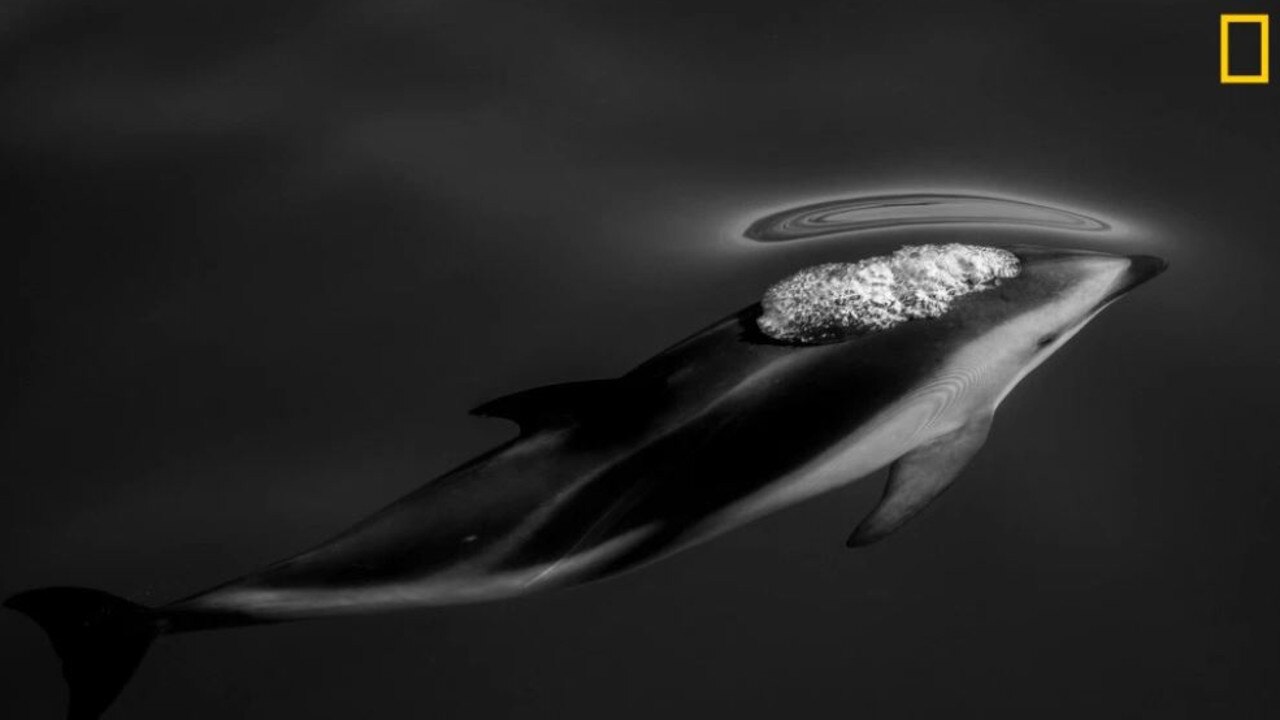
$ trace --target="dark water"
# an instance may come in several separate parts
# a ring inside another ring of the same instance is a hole
[[[1280,406],[1276,193],[1280,183],[1280,88],[1217,84],[1217,14],[1239,8],[1200,3],[455,3],[17,2],[0,7],[0,164],[14,311],[3,356],[8,379],[0,494],[0,595],[47,583],[97,586],[145,602],[163,602],[299,550],[507,436],[509,426],[465,415],[477,402],[531,385],[617,375],[670,342],[755,299],[770,282],[808,263],[846,259],[912,242],[1039,242],[1167,256],[1174,269],[1102,315],[1005,400],[987,446],[956,487],[926,516],[878,547],[850,552],[842,542],[879,492],[870,482],[791,510],[643,571],[587,587],[516,602],[185,636],[157,645],[109,718],[834,717],[1274,717],[1280,710],[1280,509],[1275,442]],[[1106,222],[1098,233],[982,223],[919,225],[766,244],[743,237],[750,224],[775,212],[835,199],[910,194],[1004,197]],[[58,718],[64,696],[53,655],[33,624],[9,612],[0,615],[0,717]]]

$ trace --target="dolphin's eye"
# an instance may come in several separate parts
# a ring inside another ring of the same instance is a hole
[[[1036,345],[1037,349],[1043,348],[1055,342],[1060,337],[1060,333],[1056,332],[1049,333],[1042,336],[1037,340]]]

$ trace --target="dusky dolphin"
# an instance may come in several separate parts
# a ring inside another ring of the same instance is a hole
[[[1064,343],[1108,304],[1166,268],[1159,258],[1017,246],[1000,251],[1017,258],[1018,274],[959,297],[939,313],[870,331],[813,342],[781,342],[763,332],[761,302],[734,314],[664,351],[620,378],[537,388],[489,402],[474,413],[518,422],[519,436],[440,477],[312,550],[162,607],[148,608],[94,589],[46,588],[19,593],[5,603],[43,626],[61,660],[70,691],[69,719],[97,718],[118,695],[152,641],[160,635],[341,614],[493,600],[584,582],[653,561],[772,512],[892,466],[882,501],[848,538],[851,547],[873,542],[896,530],[946,488],[983,444],[996,407],[1016,383]],[[814,320],[803,295],[797,301],[801,320]]]

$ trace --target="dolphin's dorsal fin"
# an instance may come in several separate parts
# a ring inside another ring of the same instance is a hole
[[[588,414],[596,413],[609,404],[619,401],[622,395],[627,395],[626,382],[618,380],[593,380],[550,385],[533,388],[497,398],[471,409],[471,415],[508,419],[520,425],[522,432],[527,433],[537,430],[571,423]]]
[[[985,442],[991,422],[991,414],[974,418],[959,428],[911,451],[901,457],[893,464],[883,497],[873,512],[856,528],[847,541],[848,547],[860,547],[876,542],[894,531],[917,514],[950,485]]]

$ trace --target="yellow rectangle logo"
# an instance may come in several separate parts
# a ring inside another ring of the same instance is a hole
[[[1269,84],[1269,14],[1221,14],[1220,19],[1220,79],[1222,84]],[[1260,33],[1260,68],[1258,74],[1250,75],[1233,75],[1230,71],[1230,57],[1229,30],[1230,24],[1258,24]]]

